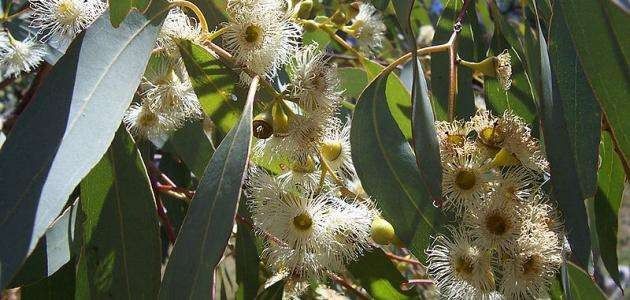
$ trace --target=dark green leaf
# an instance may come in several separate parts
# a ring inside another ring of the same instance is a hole
[[[62,214],[51,226],[39,242],[34,250],[14,278],[10,286],[15,287],[30,284],[52,275],[69,262],[74,253],[75,245],[75,228],[78,206],[76,201],[72,206],[68,207]]]
[[[434,207],[428,192],[423,185],[418,182],[421,177],[411,147],[402,134],[389,111],[385,97],[386,73],[373,81],[362,94],[355,109],[351,130],[352,157],[358,174],[368,194],[374,197],[387,220],[393,225],[399,238],[403,241],[418,258],[424,259],[424,252],[428,245],[430,235],[435,232],[439,225],[441,217],[438,209]]]
[[[567,263],[567,271],[562,275],[566,277],[565,280],[570,287],[570,295],[568,295],[567,299],[586,300],[601,300],[608,299],[604,293],[597,285],[587,272],[572,263]]]
[[[46,300],[69,299],[74,299],[75,275],[74,269],[75,265],[73,261],[65,265],[50,277],[46,278],[35,283],[34,284],[25,286],[20,289],[21,295],[21,299],[28,300]]]
[[[214,0],[210,1],[206,0],[191,0],[191,2],[197,6],[202,12],[207,22],[210,29],[217,27],[220,24],[227,21],[226,12],[226,0]]]
[[[576,167],[578,182],[582,195],[582,199],[592,198],[596,191],[597,179],[596,175],[601,124],[601,114],[599,105],[589,85],[571,41],[563,16],[557,10],[558,6],[556,6],[555,16],[552,21],[549,48],[550,59],[554,76],[554,88],[557,92],[557,99],[553,100],[562,106],[562,117],[568,136],[568,144],[564,145],[563,155],[573,160]]]
[[[360,257],[359,259],[348,266],[349,271],[360,285],[375,299],[414,299],[418,297],[417,293],[413,290],[405,291],[401,290],[401,285],[407,281],[405,279],[394,265],[385,255],[381,249],[376,248]]]
[[[442,195],[441,189],[442,185],[442,169],[439,146],[435,126],[435,121],[428,90],[425,77],[419,63],[416,64],[419,71],[414,84],[417,91],[415,94],[412,119],[413,129],[413,139],[414,151],[422,182],[429,193],[432,200],[439,203]]]
[[[412,61],[412,79],[411,100],[413,104],[412,113],[412,133],[414,149],[416,160],[420,173],[422,182],[432,198],[437,200],[441,198],[441,183],[442,175],[440,155],[436,132],[434,124],[435,122],[432,106],[423,72],[418,61],[416,43],[411,24],[410,16],[413,8],[414,0],[392,0],[397,15],[398,21],[403,29],[407,43],[411,45]]]
[[[410,93],[396,74],[391,73],[387,78],[386,91],[385,90],[387,104],[392,115],[398,126],[407,140],[411,140],[412,136],[411,123],[411,119],[412,103]],[[368,80],[373,80],[376,75],[384,68],[375,62],[366,60],[365,62],[366,71],[368,75]]]
[[[240,121],[223,140],[212,157],[199,184],[179,234],[165,272],[160,292],[160,299],[195,298],[207,298],[212,293],[214,268],[221,258],[231,232],[247,164],[252,136],[252,108],[254,95],[251,95],[246,104]]]
[[[66,53],[55,66],[28,107],[20,117],[0,152],[0,229],[0,256],[2,263],[0,275],[0,288],[6,286],[18,268],[54,219],[58,216],[70,194],[79,182],[99,160],[106,151],[135,92],[146,65],[166,9],[158,1],[151,18],[147,18],[136,12],[132,12],[117,30],[112,27],[107,14],[102,16],[74,41]]]
[[[610,24],[612,19],[607,16],[605,9],[604,1],[580,0],[560,0],[554,2],[555,15],[560,14],[564,17],[572,43],[591,87],[602,108],[604,114],[611,128],[613,140],[621,150],[620,156],[627,170],[630,153],[630,119],[627,115],[630,111],[630,103],[627,99],[628,91],[630,91],[630,72],[628,68],[628,62],[620,45],[627,45],[627,42],[619,42],[628,36],[617,36],[619,27]]]
[[[214,152],[214,147],[205,132],[203,126],[203,121],[199,120],[192,123],[189,123],[171,135],[166,145],[167,149],[173,150],[174,153],[179,156],[195,175],[199,178],[202,176],[208,162]]]
[[[576,162],[571,155],[566,155],[567,147],[571,147],[571,142],[564,118],[565,100],[560,97],[558,88],[553,89],[554,83],[546,41],[540,30],[539,35],[541,66],[541,88],[540,113],[546,152],[550,165],[552,192],[553,198],[558,204],[563,213],[573,256],[574,260],[582,266],[588,266],[591,252],[589,230],[585,205],[581,190],[575,184],[579,182],[578,177]]]
[[[351,67],[346,67],[344,68],[338,68],[338,75],[341,81],[341,85],[345,90],[345,95],[348,97],[357,99],[363,90],[367,85],[367,74],[363,69]]]
[[[204,112],[210,117],[222,134],[226,134],[238,121],[244,101],[239,101],[235,93],[235,86],[239,81],[238,76],[218,59],[213,56],[205,49],[201,46],[187,42],[183,42],[180,46],[180,50],[194,89],[202,106]]]
[[[145,9],[149,4],[151,0],[109,0],[110,16],[110,21],[114,27],[118,27],[128,14],[131,9],[135,8],[141,11]]]
[[[236,299],[244,300],[253,299],[256,297],[259,285],[259,272],[260,262],[256,244],[255,236],[251,228],[238,222],[237,229],[235,249],[236,271],[237,282],[239,286],[237,292]],[[244,199],[241,197],[241,204],[239,207],[239,213],[241,216],[248,217],[247,205],[242,205]]]
[[[161,252],[157,217],[154,198],[148,176],[142,159],[131,137],[124,127],[120,127],[109,149],[100,161],[81,183],[81,209],[85,216],[85,221],[82,228],[83,242],[77,268],[77,287],[76,296],[81,299],[101,299],[105,298],[122,299],[155,299],[159,288],[161,261]]]
[[[599,154],[601,163],[597,178],[598,187],[594,202],[595,220],[595,225],[597,232],[601,257],[608,272],[618,285],[620,285],[620,276],[618,268],[617,246],[618,226],[619,218],[618,214],[621,206],[625,179],[623,166],[615,151],[609,132],[602,132],[602,141]]]

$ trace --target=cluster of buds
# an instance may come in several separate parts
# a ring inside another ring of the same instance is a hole
[[[428,251],[428,273],[442,294],[449,298],[456,298],[465,295],[474,298],[489,298],[502,296],[508,299],[527,299],[545,296],[548,286],[562,263],[564,240],[563,226],[556,208],[551,204],[542,187],[547,176],[547,162],[540,150],[539,142],[531,136],[530,130],[524,121],[510,112],[506,112],[500,117],[495,117],[487,111],[481,110],[470,121],[437,122],[436,126],[440,143],[443,171],[443,184],[444,210],[455,215],[456,225],[449,228],[450,237],[438,236]]]

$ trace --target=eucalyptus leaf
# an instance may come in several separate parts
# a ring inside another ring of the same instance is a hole
[[[148,18],[133,11],[117,30],[112,27],[107,13],[98,19],[72,43],[67,52],[54,67],[28,107],[21,115],[0,152],[0,248],[0,288],[5,287],[51,223],[60,213],[69,195],[80,181],[98,161],[107,149],[134,94],[143,73],[166,10],[160,2],[154,2],[152,15]]]
[[[252,110],[254,95],[252,94],[247,100],[241,119],[223,140],[212,157],[206,169],[193,198],[186,217],[182,226],[165,271],[159,295],[160,299],[197,298],[207,298],[213,292],[213,274],[216,266],[222,256],[229,237],[231,233],[247,165],[252,135]]]
[[[236,85],[239,81],[237,74],[201,46],[185,41],[180,44],[180,50],[194,89],[198,97],[204,112],[210,117],[222,134],[226,134],[238,121],[243,107],[244,100],[239,101],[235,91]]]
[[[627,42],[620,42],[628,37],[617,35],[619,27],[611,24],[614,20],[606,13],[604,0],[593,1],[589,0],[560,0],[554,2],[555,15],[559,14],[563,16],[568,30],[568,34],[583,68],[588,82],[601,106],[604,115],[610,125],[614,143],[620,150],[620,155],[626,169],[628,171],[628,160],[630,156],[630,129],[630,118],[626,115],[630,108],[630,103],[627,99],[628,91],[630,91],[630,72],[628,68],[627,49],[623,49],[620,45],[627,45]]]
[[[386,100],[385,90],[386,86],[387,73],[372,81],[362,94],[354,111],[351,130],[352,159],[355,164],[356,170],[367,193],[375,199],[383,213],[384,217],[394,226],[397,236],[406,244],[416,257],[422,259],[426,258],[424,252],[429,244],[430,235],[436,232],[442,219],[440,212],[433,204],[425,185],[419,182],[422,178],[417,166],[415,157],[409,144],[405,139],[390,113]]]
[[[558,88],[554,88],[554,79],[550,63],[547,45],[545,38],[539,30],[539,46],[541,62],[540,74],[541,86],[540,114],[546,151],[550,166],[552,196],[557,203],[563,214],[568,233],[567,237],[571,246],[573,259],[581,266],[585,268],[589,263],[591,252],[590,231],[587,220],[586,206],[580,188],[575,186],[579,181],[576,162],[571,155],[566,155],[567,147],[571,146],[571,142],[564,118],[564,111],[566,107],[565,99],[560,96]]]
[[[40,240],[36,247],[14,278],[10,286],[15,287],[22,286],[34,283],[47,277],[51,276],[70,261],[74,254],[76,247],[75,227],[77,222],[78,201],[75,201],[71,206],[64,210],[60,217],[56,219]]]
[[[581,64],[571,42],[564,18],[556,5],[551,25],[549,48],[550,60],[555,82],[554,88],[557,92],[558,102],[562,107],[562,119],[568,135],[568,144],[564,146],[564,155],[568,155],[574,162],[580,189],[582,193],[582,199],[594,197],[597,187],[597,173],[598,155],[601,126],[601,112],[598,102],[589,85]]]
[[[601,258],[608,272],[615,282],[621,287],[621,280],[618,267],[619,263],[617,253],[618,242],[619,211],[622,204],[624,185],[626,179],[622,163],[615,152],[612,140],[608,132],[602,132],[602,140],[599,149],[600,164],[597,181],[597,191],[594,202],[595,222]]]
[[[154,197],[144,163],[131,137],[124,127],[120,127],[106,154],[81,183],[81,209],[85,216],[85,221],[82,230],[83,235],[81,251],[77,265],[77,284],[76,297],[82,299],[124,298],[131,299],[155,299],[159,290],[161,262],[161,251],[157,216]]]

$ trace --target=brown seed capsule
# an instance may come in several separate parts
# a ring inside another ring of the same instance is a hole
[[[271,113],[266,111],[257,115],[254,119],[252,124],[253,128],[253,135],[257,138],[262,139],[266,139],[270,137],[273,133],[273,119]]]

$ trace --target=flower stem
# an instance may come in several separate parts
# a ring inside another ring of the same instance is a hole
[[[170,3],[168,7],[182,7],[190,9],[196,16],[198,18],[203,32],[208,33],[209,31],[208,27],[207,22],[201,10],[194,4],[188,1],[182,0],[177,0]]]
[[[232,55],[226,51],[222,48],[208,40],[203,40],[202,45],[206,47],[218,56],[218,58],[230,65],[230,66],[236,66]],[[267,91],[275,98],[279,98],[284,99],[282,98],[286,98],[281,94],[266,80],[260,77],[260,85]],[[244,67],[241,69],[251,77],[258,76],[257,74],[246,67]],[[231,69],[235,69],[234,67]]]

